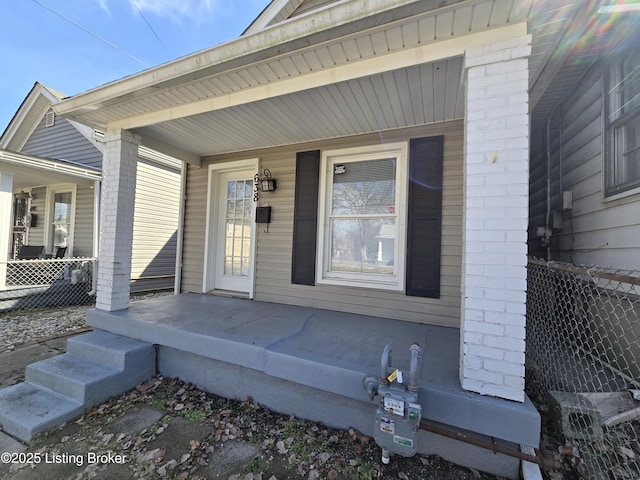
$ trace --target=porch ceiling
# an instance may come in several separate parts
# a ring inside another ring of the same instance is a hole
[[[193,152],[200,156],[262,148],[406,127],[463,118],[464,110],[464,93],[461,79],[463,60],[460,56],[440,61],[351,80],[245,104],[186,117],[140,128],[135,131],[143,136],[164,141],[184,150]]]
[[[55,107],[61,114],[99,129],[130,129],[151,142],[161,142],[192,155],[205,156],[426,124],[462,118],[464,113],[462,71],[464,50],[483,41],[496,41],[518,32],[524,35],[533,0],[391,0],[383,4],[354,0],[299,16],[224,44],[61,102]]]
[[[532,128],[543,128],[548,114],[597,57],[593,48],[575,48],[585,37],[592,40],[581,45],[598,45],[601,31],[589,36],[597,10],[604,0],[420,0],[390,0],[380,7],[363,0],[353,0],[294,18],[223,44],[61,102],[55,108],[63,115],[99,129],[129,129],[140,135],[144,144],[157,149],[169,146],[172,155],[197,163],[199,157],[414,126],[464,118],[463,54],[467,48],[525,33],[532,34],[532,53],[530,59],[530,108],[535,107]]]
[[[0,149],[0,170],[13,175],[13,190],[17,191],[45,185],[69,183],[92,186],[96,180],[101,180],[101,171],[92,168],[68,162],[27,155],[2,149]]]
[[[14,175],[13,180],[13,191],[19,191],[45,185],[69,183],[87,185],[91,186],[95,182],[75,177],[70,177],[66,175],[43,171],[40,171],[23,167],[11,172]]]

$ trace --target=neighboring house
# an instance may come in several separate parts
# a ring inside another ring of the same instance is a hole
[[[638,19],[640,13],[618,13],[616,24],[607,25],[608,15],[583,34],[589,41],[577,46],[567,63],[576,72],[571,79],[570,89],[563,95],[557,94],[553,109],[544,111],[546,124],[533,133],[535,139],[531,144],[531,204],[529,249],[532,254],[545,259],[565,261],[582,265],[607,267],[640,271],[640,60]],[[614,26],[616,35],[597,35],[599,30],[609,31]],[[625,22],[619,22],[622,16],[628,17]],[[539,110],[533,110],[534,118]]]
[[[58,114],[104,132],[101,258],[96,310],[87,315],[93,326],[158,344],[158,369],[191,380],[205,378],[213,388],[235,396],[254,379],[277,382],[271,393],[299,385],[318,387],[297,403],[276,396],[282,409],[316,401],[327,391],[341,395],[335,415],[355,416],[372,405],[361,402],[362,387],[351,382],[354,393],[331,390],[345,370],[342,356],[328,376],[314,375],[317,364],[347,354],[324,337],[323,325],[314,330],[321,340],[305,353],[303,367],[290,367],[287,347],[310,330],[266,303],[319,308],[344,322],[360,321],[344,312],[388,319],[384,332],[360,328],[348,348],[366,348],[370,336],[395,341],[412,327],[428,325],[427,341],[443,331],[450,337],[440,357],[454,351],[453,359],[426,365],[426,385],[425,415],[437,421],[513,442],[536,446],[540,420],[525,393],[527,256],[530,226],[544,226],[545,182],[539,178],[549,125],[557,121],[558,105],[574,106],[569,94],[580,96],[596,62],[628,37],[637,43],[638,15],[610,14],[600,9],[609,2],[573,0],[349,1],[273,0],[240,38],[61,101],[53,107]],[[283,338],[261,343],[273,333],[267,326],[251,331],[261,316],[246,302],[223,304],[241,310],[241,324],[226,330],[226,320],[203,308],[211,297],[184,295],[185,301],[163,299],[162,307],[129,307],[129,272],[122,269],[136,233],[130,214],[137,198],[128,180],[138,170],[137,153],[144,146],[187,162],[183,243],[177,252],[182,266],[179,291],[249,298],[275,323],[284,317]],[[607,130],[625,125],[631,140],[635,102],[607,119]],[[627,172],[606,184],[610,195],[629,195],[638,178]],[[275,178],[276,190],[262,191],[261,183]],[[574,151],[589,138],[575,136]],[[369,362],[371,351],[357,360]],[[448,374],[445,384],[433,379]],[[509,423],[509,432],[494,432]],[[322,316],[328,329],[332,317]],[[575,187],[574,204],[581,198]]]
[[[73,257],[98,257],[99,215],[103,150],[100,134],[91,128],[56,115],[51,107],[63,99],[63,95],[37,82],[15,115],[0,139],[0,171],[9,201],[2,203],[2,218],[11,219],[0,224],[0,245],[4,246],[3,260],[16,258],[22,245],[43,247],[42,255]],[[178,224],[180,184],[180,162],[150,150],[140,150],[136,183],[136,206],[133,249],[126,254],[131,256],[131,274],[132,290],[137,291],[174,287],[175,258]]]

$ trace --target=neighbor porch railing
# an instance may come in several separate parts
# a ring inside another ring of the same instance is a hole
[[[572,463],[583,477],[589,479],[640,478],[640,401],[633,399],[640,386],[640,272],[597,267],[587,268],[564,263],[530,259],[528,265],[527,320],[527,392],[557,428],[557,437],[571,453]]]
[[[72,258],[24,260],[15,260],[0,262],[0,312],[41,308],[58,306],[90,304],[95,301],[95,286],[97,259],[92,257],[78,257]]]

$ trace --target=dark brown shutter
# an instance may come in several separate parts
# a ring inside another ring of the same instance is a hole
[[[320,160],[320,151],[297,152],[296,161],[296,175],[293,235],[292,268],[291,280],[293,284],[315,285],[315,276],[317,233],[318,196]]]
[[[409,178],[407,233],[406,295],[413,296],[440,298],[440,264],[441,242],[443,156],[444,136],[435,136],[413,139],[410,142]]]

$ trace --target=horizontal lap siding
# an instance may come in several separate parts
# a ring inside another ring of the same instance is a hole
[[[31,190],[32,197],[31,204],[31,210],[37,217],[36,223],[34,227],[30,227],[28,231],[28,245],[44,245],[45,220],[46,214],[46,209],[47,191],[46,187],[38,187]]]
[[[563,213],[563,227],[552,244],[554,258],[570,261],[578,264],[612,266],[620,268],[640,269],[637,240],[640,236],[640,224],[637,212],[640,195],[634,195],[614,201],[606,201],[603,197],[603,139],[604,120],[602,116],[604,104],[601,66],[597,66],[573,89],[574,93],[565,101],[561,109],[562,115],[552,121],[560,127],[562,148],[557,147],[561,140],[554,138],[553,163],[551,171],[552,196],[551,203],[553,210],[560,210],[562,200],[561,190],[570,190],[573,194],[573,207],[571,211]]]
[[[78,185],[76,193],[76,209],[74,231],[73,256],[78,257],[93,257],[93,239],[94,217],[94,208],[95,204],[94,197],[94,189],[83,185]]]
[[[215,162],[261,157],[261,168],[268,168],[277,180],[277,191],[270,193],[262,193],[260,201],[272,205],[272,221],[266,234],[263,226],[258,226],[255,289],[255,299],[265,301],[307,306],[386,317],[417,322],[458,327],[460,315],[460,289],[462,212],[463,122],[456,121],[422,127],[272,149],[261,151],[215,157]],[[313,150],[330,150],[348,147],[369,145],[405,141],[413,138],[444,135],[444,173],[441,266],[441,299],[433,299],[407,296],[402,292],[381,291],[372,289],[323,285],[308,286],[291,284],[292,238],[294,207],[295,165],[297,152]],[[202,286],[207,174],[206,160],[200,170],[190,166],[187,191],[188,197],[185,227],[185,250],[183,266],[183,291],[201,291]]]
[[[139,160],[137,173],[132,255],[132,291],[137,291],[172,288],[174,284],[176,249],[179,210],[180,172],[174,169],[162,166],[146,160]]]
[[[202,292],[203,284],[203,271],[205,242],[207,187],[208,183],[207,174],[207,166],[198,167],[187,165],[187,175],[186,206],[184,216],[183,250],[182,259],[182,281],[181,288],[183,292]]]
[[[56,159],[61,159],[100,169],[102,164],[102,153],[71,124],[62,117],[56,116],[54,125],[50,127],[45,126],[46,115],[20,151],[26,154]]]

